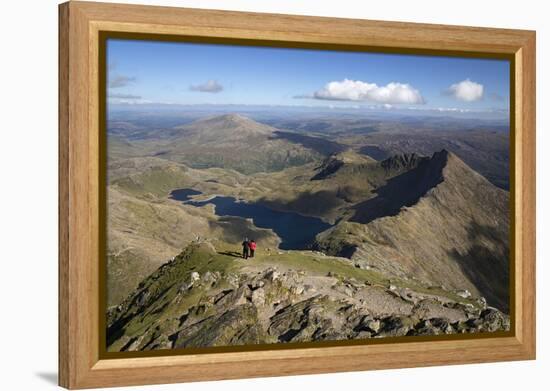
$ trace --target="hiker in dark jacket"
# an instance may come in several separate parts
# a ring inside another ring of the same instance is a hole
[[[249,246],[249,241],[246,237],[242,243],[243,251],[243,258],[246,259],[248,258],[249,254],[250,247]]]
[[[250,257],[251,258],[253,258],[255,253],[256,247],[256,243],[253,239],[249,241]]]

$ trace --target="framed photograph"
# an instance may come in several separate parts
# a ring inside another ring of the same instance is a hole
[[[535,355],[535,32],[528,31],[96,3],[73,1],[60,5],[59,184],[59,294],[59,382],[68,389],[532,359]]]

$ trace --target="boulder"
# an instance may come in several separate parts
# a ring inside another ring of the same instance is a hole
[[[272,268],[270,269],[268,269],[266,273],[264,275],[264,279],[265,279],[272,282],[280,278],[280,274],[276,269]]]
[[[192,272],[190,276],[191,283],[192,281],[193,283],[199,280],[200,280],[200,274],[197,272]]]
[[[263,288],[259,288],[253,291],[252,290],[251,299],[252,303],[257,307],[265,304],[265,292]]]

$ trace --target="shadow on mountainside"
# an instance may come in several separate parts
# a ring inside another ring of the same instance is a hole
[[[382,217],[397,215],[402,207],[408,207],[413,205],[430,190],[443,181],[442,171],[447,162],[448,153],[444,150],[434,154],[432,158],[425,158],[419,162],[416,167],[388,180],[386,184],[376,190],[377,196],[366,201],[359,203],[353,208],[355,212],[350,221],[365,224]]]
[[[278,199],[272,200],[265,197],[262,198],[257,202],[275,210],[290,210],[308,216],[324,216],[343,205],[344,192],[339,186],[337,189],[333,190],[306,191],[298,194],[294,199],[290,200]]]
[[[464,255],[455,250],[449,251],[449,256],[456,261],[463,272],[476,287],[484,298],[485,297],[489,305],[493,306],[506,313],[509,313],[510,298],[509,275],[510,270],[509,247],[507,241],[502,239],[498,234],[493,227],[472,222],[468,228],[468,238],[472,245]],[[494,244],[494,250],[482,244],[488,242]]]

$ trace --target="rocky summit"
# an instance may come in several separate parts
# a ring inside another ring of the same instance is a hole
[[[310,251],[264,251],[252,260],[244,261],[230,251],[216,249],[211,242],[197,242],[189,245],[183,252],[145,279],[125,301],[108,311],[108,351],[132,351],[178,348],[339,340],[404,336],[506,331],[511,327],[509,317],[498,310],[487,306],[485,300],[473,297],[466,291],[458,291],[396,279],[389,279],[378,272],[357,267],[344,258],[332,257]]]

